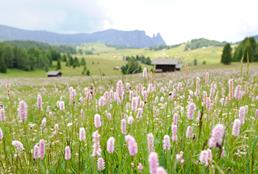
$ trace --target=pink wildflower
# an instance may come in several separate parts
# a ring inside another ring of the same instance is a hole
[[[124,95],[125,91],[125,88],[123,83],[120,79],[116,84],[116,93],[117,93],[119,98],[123,100]]]
[[[24,150],[24,146],[23,145],[20,141],[16,140],[15,140],[11,142],[13,143],[12,144],[15,148],[17,152],[22,152]]]
[[[239,85],[237,85],[235,89],[234,96],[235,99],[240,100],[241,98],[241,86]]]
[[[177,141],[177,125],[172,124],[172,140],[173,142]]]
[[[43,139],[42,138],[39,142],[39,155],[41,159],[44,159],[45,153],[45,140]]]
[[[65,160],[70,160],[71,158],[71,151],[70,146],[66,146],[65,149]]]
[[[93,150],[92,155],[93,157],[97,156],[101,156],[101,153],[102,149],[101,151],[100,140],[100,136],[98,132],[99,131],[95,131],[95,133],[94,131],[92,135],[93,141]]]
[[[137,167],[138,171],[141,173],[143,169],[143,167],[142,163],[139,163]]]
[[[125,139],[127,143],[128,149],[130,156],[135,156],[138,152],[138,148],[137,143],[134,138],[135,137],[130,136],[132,135],[128,135],[124,137],[126,138]]]
[[[240,132],[241,125],[241,121],[239,119],[235,119],[233,124],[232,133],[233,136],[239,136]]]
[[[103,158],[101,157],[99,157],[97,161],[97,167],[98,171],[103,171],[105,168],[105,162]]]
[[[149,152],[153,152],[154,150],[154,137],[152,133],[149,133],[147,136],[147,140],[148,150]]]
[[[209,164],[212,160],[212,153],[210,149],[205,150],[201,151],[199,158],[199,161],[206,166],[210,165]]]
[[[4,135],[2,129],[0,127],[0,141],[3,140]]]
[[[114,137],[110,137],[107,142],[107,149],[108,153],[113,153],[115,148],[115,138]]]
[[[124,134],[125,136],[126,132],[126,124],[127,124],[125,119],[122,119],[121,122],[121,130],[122,134]]]
[[[171,146],[170,141],[170,137],[167,135],[165,135],[163,139],[163,150],[170,150]]]
[[[234,91],[234,81],[235,80],[231,79],[228,81],[229,91],[229,97],[228,95],[229,99],[230,101],[233,97]]]
[[[5,112],[4,108],[0,108],[0,121],[5,121]]]
[[[179,116],[178,113],[174,113],[173,118],[173,124],[175,125],[179,124],[178,123]]]
[[[95,114],[94,118],[94,122],[95,128],[100,128],[102,124],[101,122],[101,118],[99,114]]]
[[[180,153],[176,154],[176,159],[179,163],[183,164],[184,163],[183,152],[181,150]]]
[[[159,162],[157,153],[155,152],[151,152],[149,156],[149,168],[150,174],[157,174],[157,170],[159,166]]]
[[[22,101],[19,102],[18,113],[20,120],[25,121],[26,121],[27,117],[27,106],[26,102],[22,100]]]
[[[193,136],[193,130],[192,126],[188,126],[186,132],[186,138],[192,138]]]
[[[81,141],[85,141],[86,139],[86,133],[85,128],[81,127],[79,130],[79,140]]]
[[[167,174],[167,171],[162,167],[158,167],[157,170],[157,174]]]
[[[209,146],[210,148],[214,147],[221,146],[223,141],[224,135],[225,129],[224,131],[224,126],[222,124],[218,124],[213,128],[211,136],[209,140]]]
[[[65,105],[64,101],[60,101],[58,102],[59,110],[65,110]]]
[[[37,107],[39,111],[42,111],[43,106],[42,102],[42,98],[41,94],[38,94],[37,99]]]
[[[246,110],[245,106],[243,106],[239,108],[239,117],[241,124],[244,124],[245,122]]]
[[[192,103],[189,103],[187,110],[187,116],[189,120],[192,120],[194,116],[194,111],[195,113],[196,108],[195,104],[191,102]]]
[[[39,150],[39,146],[37,143],[35,146],[34,144],[33,153],[33,159],[38,159],[40,157]]]

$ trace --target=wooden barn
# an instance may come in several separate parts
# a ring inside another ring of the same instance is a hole
[[[178,60],[170,58],[158,58],[153,60],[152,59],[152,63],[155,67],[155,72],[169,72],[180,71],[182,66],[182,65]]]
[[[58,71],[49,71],[47,74],[48,77],[61,77],[62,76],[62,72]]]

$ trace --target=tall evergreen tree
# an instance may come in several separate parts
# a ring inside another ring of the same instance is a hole
[[[75,68],[76,67],[80,67],[80,63],[78,58],[76,57],[75,56],[74,63]]]
[[[1,55],[0,58],[0,72],[2,73],[6,73],[7,71],[7,66],[5,61],[3,57]]]
[[[256,61],[258,60],[257,57],[258,53],[257,52],[257,45],[255,39],[252,37],[246,37],[236,48],[234,54],[233,60],[236,61],[241,61],[243,57],[243,62],[247,62],[247,58],[248,58],[250,62]]]
[[[70,54],[69,57],[69,61],[68,66],[74,66],[74,60],[72,56]]]
[[[232,49],[230,44],[229,43],[225,45],[222,53],[221,59],[221,63],[228,65],[231,64],[232,60]]]
[[[80,64],[82,66],[86,65],[86,62],[84,58],[82,58]]]
[[[87,71],[87,68],[86,63],[83,67],[82,75],[85,75]]]
[[[61,68],[61,63],[60,59],[58,59],[57,64],[56,70],[60,70]]]
[[[67,61],[67,56],[64,54],[62,57],[62,61],[65,62]]]

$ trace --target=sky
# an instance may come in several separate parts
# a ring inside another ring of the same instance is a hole
[[[144,30],[149,37],[159,32],[167,44],[175,44],[188,41],[197,38],[205,38],[223,41],[233,42],[241,40],[245,37],[258,34],[258,14],[257,10],[258,4],[258,0],[0,0],[0,24],[26,29],[35,30],[44,30],[61,33],[90,33],[107,29],[132,30]]]

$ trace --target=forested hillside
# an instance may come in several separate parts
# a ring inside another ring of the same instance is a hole
[[[27,71],[31,71],[37,69],[42,69],[47,71],[52,65],[52,61],[56,61],[60,59],[61,57],[61,53],[68,53],[70,54],[75,53],[75,49],[71,47],[63,46],[51,46],[47,44],[40,43],[27,41],[17,41],[13,42],[4,42],[0,43],[0,72],[1,72],[5,73],[9,67],[11,69],[13,68]]]

